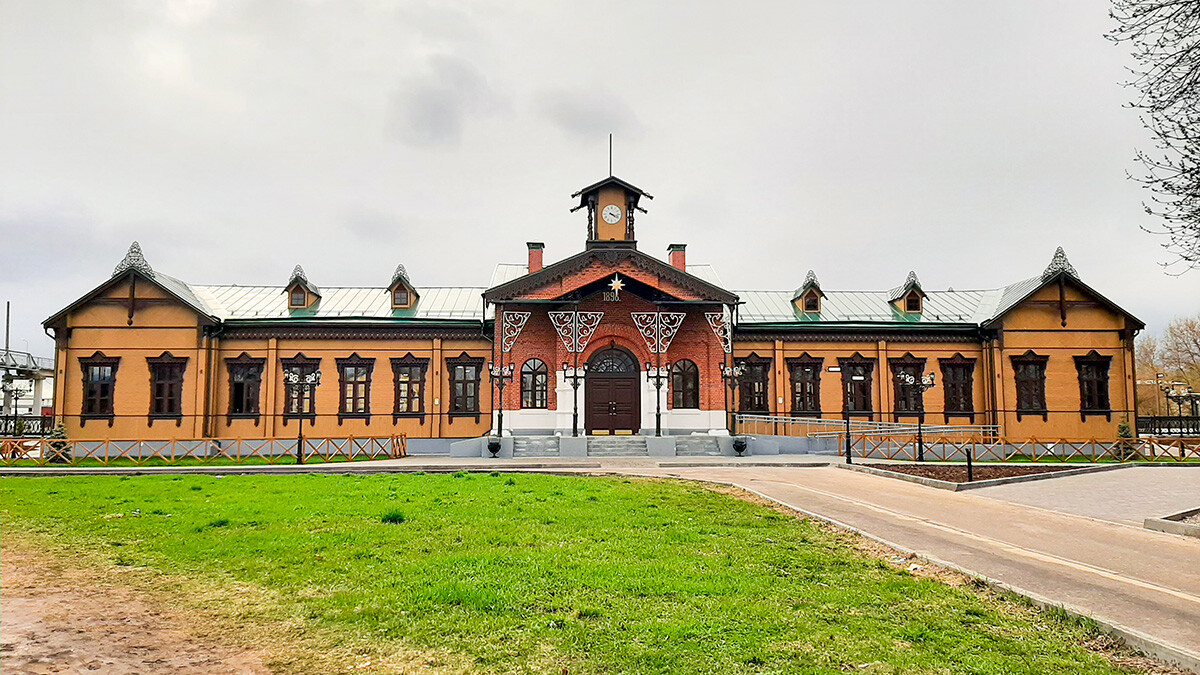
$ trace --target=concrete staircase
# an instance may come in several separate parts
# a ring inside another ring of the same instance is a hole
[[[532,457],[559,457],[559,438],[555,436],[514,436],[513,441],[513,458]]]
[[[721,452],[716,438],[711,436],[703,435],[689,435],[685,436],[675,436],[676,456],[721,456]]]
[[[587,451],[589,457],[645,457],[649,455],[644,436],[588,436],[587,441]]]

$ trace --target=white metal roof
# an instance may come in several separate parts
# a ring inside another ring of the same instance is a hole
[[[415,288],[418,298],[414,307],[407,310],[392,310],[390,292],[386,288],[368,287],[323,287],[320,300],[307,310],[291,310],[283,287],[229,285],[225,286],[188,286],[190,290],[210,314],[224,320],[305,318],[392,318],[481,320],[483,309],[481,294],[485,289],[481,287],[419,287]]]

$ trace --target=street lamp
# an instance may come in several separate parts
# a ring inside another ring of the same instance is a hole
[[[727,415],[729,415],[728,407],[733,401],[733,395],[736,391],[740,377],[745,373],[746,365],[742,362],[732,366],[723,362],[720,365],[720,373],[731,395],[727,399]],[[736,414],[732,415],[731,433],[736,435],[737,431],[737,421]]]
[[[935,373],[924,375],[919,379],[911,373],[903,372],[895,374],[897,381],[903,384],[917,389],[919,393],[918,438],[917,461],[924,462],[923,428],[924,406],[924,393],[935,386]]]
[[[310,406],[315,405],[315,388],[320,385],[321,373],[319,369],[303,375],[297,370],[284,371],[284,383],[289,389],[290,397],[296,403],[298,419],[297,444],[297,464],[302,465],[304,461],[303,452],[303,418],[305,414],[304,407],[305,401],[309,401]],[[315,413],[312,421],[315,425]]]
[[[497,388],[499,392],[499,406],[498,413],[497,432],[499,436],[503,437],[503,409],[504,405],[503,392],[508,382],[512,380],[514,372],[514,368],[513,363],[503,364],[503,352],[501,352],[501,364],[493,364],[490,360],[487,364],[487,368],[490,378]]]
[[[578,437],[578,389],[581,381],[583,380],[587,370],[587,364],[578,365],[578,353],[575,356],[575,365],[573,370],[568,362],[562,362],[562,371],[564,379],[569,380],[573,390],[573,406],[572,429],[572,437]]]
[[[851,416],[849,390],[847,390],[847,395],[845,403],[846,431],[846,464],[852,464],[852,449],[851,426]],[[856,382],[866,381],[865,375],[857,374],[852,374],[850,380]]]
[[[1193,392],[1192,387],[1185,382],[1175,381],[1170,383],[1171,387],[1169,390],[1164,384],[1161,388],[1167,400],[1175,403],[1177,407],[1178,425],[1178,432],[1180,437],[1184,437],[1183,403],[1191,399]]]
[[[645,366],[648,377],[653,379],[656,391],[656,437],[661,436],[661,390],[664,380],[669,376],[663,373],[665,371],[669,372],[671,365],[669,361],[665,362],[661,362],[661,355],[659,355],[659,363],[658,367],[654,367],[649,361],[645,362]]]

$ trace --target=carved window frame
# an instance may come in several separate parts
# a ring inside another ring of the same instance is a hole
[[[107,420],[109,428],[113,426],[115,418],[114,408],[116,379],[121,357],[109,357],[98,351],[89,357],[79,357],[83,387],[81,400],[80,425],[85,427],[87,420]],[[100,379],[92,379],[92,376],[101,373],[92,373],[92,368],[102,369],[107,368],[111,369]]]
[[[281,416],[285,427],[290,419],[308,419],[314,424],[317,417],[316,400],[316,386],[299,387],[295,385],[289,386],[285,380],[282,384],[284,396],[284,403]],[[302,378],[320,369],[321,357],[309,358],[301,352],[294,357],[279,359],[282,367],[281,374],[290,370],[296,370]],[[293,407],[298,409],[293,413]],[[299,392],[298,396],[292,395]]]
[[[924,397],[922,390],[921,379],[925,374],[927,359],[923,357],[916,357],[910,353],[906,353],[902,357],[887,359],[891,370],[894,390],[893,403],[893,416],[898,419],[902,417],[917,417],[923,421],[925,416]],[[915,381],[912,385],[901,381],[899,376],[906,373],[915,377]]]
[[[749,356],[738,361],[745,364],[745,370],[738,382],[738,398],[739,412],[753,414],[770,414],[771,410],[770,390],[771,358],[761,357],[752,352]]]
[[[485,359],[481,357],[473,357],[463,351],[459,356],[446,358],[447,377],[450,388],[448,398],[448,423],[452,424],[455,418],[464,417],[473,417],[475,422],[479,422],[481,414],[480,403],[480,383]]]
[[[409,352],[403,358],[390,358],[393,374],[394,395],[393,400],[393,425],[401,418],[416,418],[423,426],[425,419],[424,398],[429,359],[416,357]],[[408,380],[401,380],[401,376],[408,376]],[[401,410],[403,400],[405,410]]]
[[[1109,374],[1111,367],[1112,357],[1099,354],[1094,348],[1086,355],[1073,357],[1078,374],[1080,394],[1080,410],[1081,420],[1086,421],[1089,415],[1095,416],[1103,415],[1107,421],[1111,422],[1112,417]]]
[[[809,416],[822,417],[820,392],[821,376],[824,359],[804,353],[800,357],[786,358],[792,390],[791,415],[796,416]]]
[[[226,417],[228,427],[236,419],[253,419],[257,427],[261,418],[261,393],[263,373],[266,359],[252,357],[244,351],[238,358],[225,358],[226,370],[229,381],[229,405]],[[240,384],[242,388],[240,397],[236,386]],[[239,406],[242,410],[236,411]]]
[[[876,359],[864,356],[857,352],[850,357],[840,357],[838,361],[842,380],[843,406],[842,411],[843,417],[849,417],[858,416],[873,420],[874,416],[873,403],[873,382],[876,363]],[[865,405],[851,407],[857,400],[865,402]],[[854,375],[861,375],[865,378],[860,381],[853,380]]]
[[[699,385],[700,377],[699,369],[696,363],[688,359],[681,359],[672,364],[671,371],[670,389],[671,397],[671,409],[700,409],[700,389]]]
[[[974,400],[974,374],[976,359],[966,357],[957,352],[952,358],[939,358],[939,366],[942,372],[942,382],[944,401],[943,412],[947,425],[952,417],[967,417],[973,424],[975,419]],[[965,372],[965,378],[959,376]]]
[[[537,358],[530,358],[521,366],[520,375],[520,409],[548,409],[549,369],[545,362]]]
[[[1024,416],[1031,415],[1040,416],[1044,422],[1048,420],[1048,410],[1045,391],[1046,373],[1049,356],[1041,356],[1029,349],[1025,354],[1010,356],[1016,393],[1014,405],[1017,420],[1021,421]]]
[[[174,420],[177,426],[181,426],[183,417],[182,409],[185,375],[188,357],[175,357],[169,352],[163,352],[159,357],[146,357],[149,374],[150,396],[148,412],[148,426],[152,426],[156,420]]]
[[[370,403],[371,397],[371,384],[375,359],[362,357],[355,352],[348,357],[335,359],[339,380],[339,405],[338,422],[340,427],[346,419],[363,419],[369,426],[371,417]],[[357,410],[360,403],[363,410]],[[347,407],[350,398],[351,408]],[[353,369],[355,373],[348,373]]]

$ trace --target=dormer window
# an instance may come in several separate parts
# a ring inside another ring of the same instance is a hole
[[[805,296],[803,300],[804,312],[820,312],[820,296],[815,292],[811,292]]]
[[[301,288],[295,288],[290,292],[289,299],[289,304],[291,308],[305,308],[307,299],[306,292]]]
[[[407,307],[409,303],[409,294],[408,289],[403,286],[397,286],[393,291],[393,308],[400,308]]]
[[[909,313],[920,313],[922,310],[922,306],[921,295],[916,292],[910,292],[905,299],[905,311]]]

